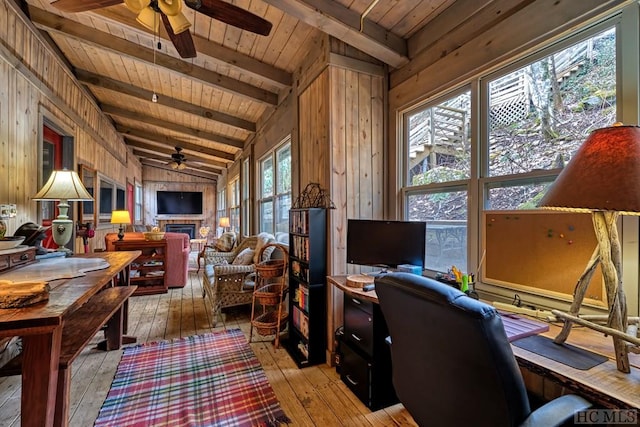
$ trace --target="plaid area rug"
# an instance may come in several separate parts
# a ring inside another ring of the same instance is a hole
[[[291,422],[282,410],[261,366],[243,334],[238,328],[222,332],[191,336],[173,340],[147,343],[125,348],[109,392],[96,420],[95,426],[123,427],[128,426],[274,426]]]

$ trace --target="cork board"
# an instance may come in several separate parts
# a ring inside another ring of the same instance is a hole
[[[590,214],[552,212],[540,210],[541,211],[486,211],[483,216],[485,258],[481,267],[482,280],[487,283],[571,300],[576,283],[583,272],[597,244]],[[601,271],[598,267],[588,288],[585,302],[601,306],[605,305],[606,297]]]

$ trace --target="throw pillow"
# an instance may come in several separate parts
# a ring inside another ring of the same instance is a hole
[[[249,248],[246,248],[240,252],[233,261],[231,265],[249,265],[253,264],[254,255],[255,251],[254,250]]]
[[[231,232],[224,232],[218,239],[215,245],[215,250],[222,252],[228,252],[232,250],[235,244],[235,233]]]
[[[270,242],[273,238],[271,234],[262,232],[264,233],[257,234],[257,242],[255,248],[255,253],[253,263],[256,264],[260,262],[259,257],[263,247]]]

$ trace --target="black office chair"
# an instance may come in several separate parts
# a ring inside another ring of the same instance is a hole
[[[532,412],[522,376],[505,333],[500,315],[492,306],[468,297],[457,289],[428,278],[408,273],[389,273],[375,279],[375,288],[390,335],[393,383],[400,400],[418,424],[425,427],[486,426],[557,426],[573,420],[574,414],[591,406],[589,402],[578,396],[566,395],[552,401]]]

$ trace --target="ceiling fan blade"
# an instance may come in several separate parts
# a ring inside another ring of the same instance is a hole
[[[80,12],[121,4],[123,0],[58,0],[51,3],[51,5],[62,11],[71,13]]]
[[[162,21],[164,25],[166,31],[170,39],[178,52],[182,58],[195,58],[197,54],[191,34],[188,30],[182,32],[178,34],[175,34],[171,26],[167,17],[164,13],[161,13]]]
[[[266,36],[270,33],[272,26],[270,22],[257,15],[239,7],[221,0],[185,0],[185,4],[189,7],[212,18],[247,31]]]

